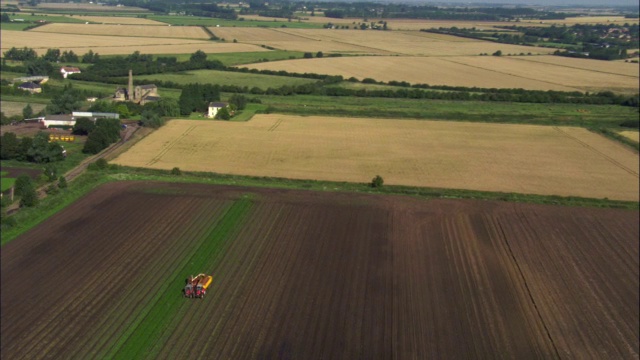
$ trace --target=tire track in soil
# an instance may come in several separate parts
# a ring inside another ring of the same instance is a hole
[[[234,229],[228,228],[235,220],[226,218],[233,212],[239,209],[233,207],[239,203],[235,200],[210,226],[206,227],[206,232],[197,238],[193,247],[185,247],[184,254],[173,261],[161,278],[164,279],[170,279],[173,281],[165,281],[162,286],[158,287],[157,291],[151,295],[148,303],[131,323],[125,329],[125,334],[120,336],[117,342],[110,347],[109,352],[105,356],[109,357],[126,358],[132,356],[132,354],[122,352],[134,346],[129,344],[131,344],[132,339],[145,343],[151,334],[140,332],[140,327],[143,327],[147,321],[154,321],[157,319],[149,317],[159,310],[160,304],[163,300],[162,294],[166,294],[168,288],[177,285],[180,291],[184,285],[180,276],[176,274],[176,269],[186,270],[189,261],[193,261],[194,257],[200,259],[203,247],[207,240],[213,241],[209,237],[219,237],[227,231]],[[143,355],[140,352],[148,350],[145,348],[138,348],[135,357]],[[202,222],[206,224],[207,220]],[[176,280],[175,285],[173,280]]]
[[[31,337],[35,339],[39,339],[38,344],[48,343],[48,340],[42,340],[48,333],[48,324],[52,322],[60,323],[65,321],[66,313],[74,309],[67,306],[74,306],[73,304],[65,306],[61,304],[55,308],[62,307],[56,312],[47,312],[47,315],[50,320],[44,322],[42,318],[39,319],[39,330],[33,329],[30,332]],[[64,273],[54,272],[56,274],[50,283],[55,284],[67,284],[65,287],[71,291],[74,298],[79,298],[83,300],[82,294],[77,294],[68,286],[69,282],[65,282],[65,278],[69,275]],[[68,296],[63,293],[59,293],[61,295],[56,299],[50,299],[47,301],[58,305],[62,299]],[[30,350],[36,349],[41,353],[40,349],[28,343],[22,345]],[[23,348],[15,351],[25,355],[29,355],[28,351]],[[109,214],[112,215],[111,219],[107,218],[106,221],[113,221],[113,217],[115,217],[117,213],[113,212]],[[83,301],[77,301],[75,306],[77,306]],[[93,265],[93,269],[99,266],[99,264]],[[50,287],[44,284],[43,289]],[[44,299],[40,299],[42,300],[37,302],[44,302]],[[10,351],[15,349],[9,348]],[[45,294],[41,296],[47,296]]]
[[[146,166],[150,166],[156,163],[174,146],[179,142],[190,134],[197,126],[198,125],[193,125],[185,130],[182,134],[171,141],[170,141],[168,145],[163,149],[155,156],[148,162],[144,165]]]
[[[90,289],[84,293],[89,297],[93,294],[98,294],[103,291],[108,290],[108,284],[107,286],[103,286],[97,291],[91,291]],[[120,279],[115,278],[115,280],[113,280],[111,284],[115,284],[125,282],[126,284],[126,281],[117,281]],[[122,275],[126,277],[128,272],[131,270],[131,266],[124,275]],[[93,308],[91,307],[86,307],[86,309]],[[134,242],[130,244],[134,244],[137,242]],[[83,302],[76,302],[79,303],[85,303]],[[111,212],[115,214],[117,212]],[[112,234],[106,234],[108,236]],[[113,238],[113,235],[109,237]],[[99,284],[101,283],[97,282],[95,283]],[[73,310],[71,309],[66,309],[69,310]]]
[[[249,234],[250,228],[265,228],[254,225],[255,222],[261,224],[259,217],[250,217],[241,232],[230,241],[230,246],[215,262],[216,266],[211,269],[214,275],[214,283],[208,295],[205,302],[200,303],[196,300],[185,299],[185,310],[197,309],[193,311],[185,312],[185,319],[180,322],[184,325],[176,324],[177,331],[166,334],[165,339],[161,344],[169,344],[180,339],[173,339],[178,333],[180,338],[196,339],[198,335],[208,323],[201,317],[202,311],[208,312],[207,308],[217,308],[221,295],[227,295],[234,291],[240,292],[244,287],[237,284],[246,282],[241,281],[234,284],[224,280],[231,278],[244,280],[249,272],[254,268],[256,260],[262,252],[262,248],[267,242],[258,243],[253,249],[248,241],[257,234]],[[187,354],[193,349],[207,348],[202,342],[184,341],[180,348],[168,349],[165,359],[178,358],[183,354]],[[188,355],[206,357],[207,352],[203,350],[203,352]],[[248,251],[245,261],[239,261],[235,260]],[[269,236],[273,228],[268,227],[265,236]],[[164,349],[164,345],[156,349],[159,353]],[[221,272],[225,267],[230,269],[228,273]],[[153,351],[147,358],[155,358]],[[280,217],[280,213],[276,211],[275,218]],[[207,342],[215,337],[212,335]]]
[[[607,155],[596,148],[590,145],[576,137],[569,134],[563,130],[555,126],[552,128],[564,136],[578,143],[582,146],[595,153],[601,156],[614,165],[619,168],[627,172],[637,178],[640,178],[640,175],[634,170],[627,167],[619,162],[613,158]]]
[[[138,289],[149,287],[144,284],[154,284],[153,274],[158,272],[153,269],[162,269],[161,277],[172,271],[174,264],[186,254],[197,239],[207,231],[207,226],[200,225],[205,222],[197,222],[208,213],[204,210],[201,215],[190,219],[190,211],[183,211],[184,223],[177,218],[174,225],[185,224],[190,222],[194,225],[183,227],[179,234],[172,237],[178,240],[174,246],[166,247],[154,262],[146,266],[146,272],[142,275],[136,277],[137,281],[131,284],[129,292],[126,296],[122,296],[117,305],[113,306],[112,313],[123,308],[130,310],[117,316],[106,316],[102,325],[98,327],[102,332],[88,338],[99,342],[92,345],[85,345],[90,348],[95,349],[93,355],[103,354],[108,351],[108,346],[118,340],[120,335],[128,326],[126,322],[133,319],[148,297],[139,295]],[[212,201],[208,203],[201,204],[202,209],[211,209],[212,213],[220,213],[228,204],[218,204]],[[195,204],[184,202],[185,210],[193,209]],[[142,241],[147,235],[146,231],[139,234]],[[183,250],[175,252],[176,245]],[[102,336],[108,333],[112,336]],[[181,210],[177,206],[175,210]],[[148,293],[149,297],[154,293]]]

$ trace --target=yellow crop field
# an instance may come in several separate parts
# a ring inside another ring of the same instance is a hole
[[[217,36],[229,40],[234,39],[241,42],[270,46],[282,50],[313,52],[321,51],[329,53],[333,52],[365,54],[390,55],[442,56],[463,55],[478,55],[482,53],[492,53],[500,49],[503,53],[521,53],[546,54],[553,53],[554,49],[540,47],[536,48],[514,45],[504,44],[437,34],[429,34],[417,32],[336,30],[324,29],[276,29],[254,28],[230,28],[210,28]]]
[[[270,114],[256,116],[249,122],[174,120],[143,139],[111,162],[121,165],[162,169],[178,167],[182,170],[290,178],[358,182],[368,182],[376,175],[382,176],[387,184],[571,196],[618,199],[639,201],[638,179],[639,167],[638,154],[615,142],[582,128],[388,119],[338,118],[312,116],[306,117]]]
[[[638,64],[613,61],[602,61],[590,59],[571,58],[567,57],[549,55],[549,56],[522,57],[514,58],[513,59],[531,62],[547,64],[565,68],[581,69],[596,72],[627,76],[635,78],[637,80],[640,75],[640,68]]]
[[[596,60],[587,60],[591,65],[584,65],[580,67],[570,67],[571,62],[553,60],[548,62],[528,61],[528,59],[537,57],[475,57],[457,57],[449,61],[480,69],[484,69],[512,75],[525,79],[535,79],[553,85],[558,85],[570,87],[585,91],[612,90],[637,93],[640,86],[639,82],[638,67],[628,63],[612,63],[601,65],[602,61]],[[616,73],[603,71],[606,67],[616,69]]]
[[[143,18],[132,17],[118,16],[76,16],[73,18],[79,19],[90,22],[110,24],[136,25],[162,25],[167,26],[164,23],[149,19]]]
[[[48,3],[42,2],[37,5],[36,9],[68,10],[96,11],[99,12],[148,12],[149,10],[143,8],[126,6],[106,6],[101,4],[81,3],[70,2],[68,3]]]
[[[619,134],[636,142],[640,142],[640,135],[638,131],[620,131]]]
[[[87,24],[65,23],[52,23],[29,30],[32,32],[73,34],[113,36],[117,40],[123,37],[153,37],[168,38],[199,39],[204,40],[209,39],[209,35],[200,27],[196,26],[177,26],[175,27],[166,25],[162,26],[156,25],[129,25],[107,24]]]
[[[44,54],[48,48],[55,48],[65,51],[73,50],[77,54],[83,54],[91,50],[102,55],[130,54],[135,51],[139,51],[144,54],[171,54],[192,53],[198,50],[210,53],[245,52],[269,51],[261,47],[249,44],[217,43],[209,41],[172,38],[130,37],[45,33],[40,33],[28,31],[12,31],[2,30],[0,34],[2,38],[1,47],[2,54],[12,47],[22,48],[27,44],[40,55]]]
[[[473,87],[498,88],[523,88],[533,90],[546,90],[575,91],[576,89],[565,86],[539,81],[532,77],[525,78],[499,72],[497,68],[493,70],[477,68],[454,62],[448,57],[423,57],[377,56],[375,57],[347,57],[293,60],[245,65],[241,66],[258,69],[281,70],[299,73],[307,73],[312,72],[333,75],[340,75],[346,78],[354,77],[358,79],[372,78],[378,81],[404,81],[415,84],[443,85]]]

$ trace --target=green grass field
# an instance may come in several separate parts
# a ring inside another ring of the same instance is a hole
[[[3,192],[11,188],[14,184],[16,179],[14,178],[9,178],[5,176],[9,173],[5,171],[0,171],[0,191]]]
[[[628,120],[637,120],[637,109],[631,107],[573,104],[546,104],[431,100],[343,97],[330,97],[302,95],[290,96],[277,96],[263,95],[259,97],[265,105],[269,106],[271,112],[304,115],[348,116],[356,117],[432,119],[505,123],[520,123],[544,125],[564,125],[594,127],[617,127],[622,122]]]
[[[266,17],[264,21],[248,20],[239,20],[243,17],[240,16],[238,20],[230,20],[214,18],[187,16],[160,16],[154,15],[146,17],[149,19],[174,25],[195,26],[193,25],[214,27],[218,25],[222,27],[273,27],[302,28],[306,28],[310,29],[315,28],[322,28],[322,24],[298,22],[297,20],[287,21],[274,21]]]

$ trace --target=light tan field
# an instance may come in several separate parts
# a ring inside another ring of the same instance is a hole
[[[131,54],[135,51],[139,51],[144,54],[171,54],[192,53],[199,50],[209,53],[244,52],[269,51],[256,45],[233,43],[218,43],[201,40],[189,40],[173,38],[129,37],[122,37],[91,35],[59,34],[51,33],[42,33],[27,31],[10,31],[2,30],[0,34],[2,38],[1,47],[2,54],[12,47],[22,48],[27,44],[42,56],[50,48],[57,48],[63,51],[73,50],[77,54],[81,55],[90,50],[101,55]]]
[[[178,167],[182,170],[290,178],[358,182],[368,182],[376,175],[382,176],[387,184],[465,189],[633,200],[639,200],[638,177],[639,167],[638,154],[619,144],[581,128],[454,122],[317,117],[305,117],[271,114],[256,116],[247,123],[215,121],[174,120],[142,140],[112,162],[122,165],[163,169]]]
[[[116,41],[124,37],[148,37],[171,38],[194,39],[206,40],[210,37],[202,28],[197,26],[139,25],[96,24],[52,23],[30,30],[30,32],[55,33],[68,34],[97,35],[114,36]]]
[[[275,70],[282,70],[299,73],[315,73],[333,75],[341,75],[346,78],[354,77],[358,79],[372,78],[378,81],[404,81],[414,84],[442,85],[489,88],[522,88],[530,90],[584,91],[605,90],[614,90],[626,93],[636,93],[638,89],[638,76],[634,77],[565,67],[549,64],[530,62],[519,60],[530,57],[502,57],[486,56],[454,57],[377,56],[373,57],[349,57],[302,59],[244,65],[241,67]]]
[[[69,10],[95,11],[122,12],[148,12],[148,10],[143,8],[136,7],[122,6],[105,6],[97,4],[81,3],[43,3],[38,4],[36,8],[39,9]]]
[[[7,116],[22,115],[24,109],[26,105],[30,104],[34,113],[37,113],[44,109],[47,106],[45,104],[41,104],[24,102],[4,101],[0,101],[0,110]]]
[[[90,22],[110,24],[138,25],[162,25],[167,26],[164,23],[149,19],[143,18],[130,17],[120,16],[74,16],[74,18],[84,20]]]
[[[619,134],[636,142],[640,142],[640,133],[637,131],[620,131]]]
[[[637,64],[612,61],[602,61],[590,59],[571,58],[567,57],[548,55],[550,56],[522,57],[514,57],[513,59],[536,63],[548,64],[564,68],[575,69],[580,69],[595,72],[626,76],[635,78],[637,80],[640,75],[640,68]]]
[[[569,26],[577,24],[617,24],[622,25],[626,23],[633,24],[639,23],[638,19],[626,19],[621,16],[586,16],[582,17],[575,17],[562,20],[523,20],[520,22],[502,22],[498,21],[450,20],[407,19],[369,19],[368,23],[381,21],[386,21],[387,25],[390,30],[417,30],[433,28],[449,28],[453,27],[464,28],[475,28],[481,30],[492,30],[502,26],[550,26],[554,24],[559,25],[565,24]],[[301,22],[305,22],[325,24],[331,23],[335,25],[341,26],[345,25],[351,28],[356,24],[363,22],[363,18],[352,18],[338,19],[321,16],[311,16],[307,14],[302,16]],[[267,21],[275,19],[269,17],[263,17],[256,15],[241,15],[244,19],[251,20]],[[275,18],[282,21],[282,18]]]
[[[209,28],[215,35],[228,40],[235,39],[239,42],[266,45],[282,50],[314,52],[385,55],[447,56],[458,55],[478,55],[482,53],[492,53],[500,49],[505,53],[520,53],[547,54],[552,53],[555,49],[504,44],[445,35],[416,32],[392,32],[349,30],[307,29],[287,29],[241,28],[225,27],[223,28]]]

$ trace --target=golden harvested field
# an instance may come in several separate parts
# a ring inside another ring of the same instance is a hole
[[[514,58],[512,59],[521,60],[529,62],[548,64],[560,67],[586,70],[594,72],[604,73],[617,75],[621,75],[634,78],[637,80],[640,75],[640,68],[637,64],[612,61],[602,61],[590,59],[571,58],[567,57],[549,55],[550,56],[523,57]]]
[[[586,16],[582,17],[577,17],[567,18],[563,20],[523,20],[519,23],[513,22],[486,21],[462,20],[440,20],[418,19],[382,19],[387,22],[389,30],[417,30],[442,27],[447,28],[453,27],[464,28],[475,28],[481,30],[491,30],[501,26],[510,26],[514,25],[523,26],[538,26],[565,25],[570,26],[576,24],[618,24],[622,25],[626,23],[633,24],[638,23],[638,19],[631,19],[620,16]],[[326,24],[331,23],[340,26],[346,25],[351,28],[355,24],[363,22],[363,18],[346,18],[342,19],[330,18],[322,16],[308,16],[302,16],[302,22]],[[264,17],[256,15],[240,15],[245,19],[262,21],[275,19],[268,17]],[[283,18],[275,18],[279,21]],[[370,20],[369,22],[378,20]]]
[[[620,131],[619,134],[628,138],[636,142],[640,142],[640,136],[638,131]]]
[[[368,182],[378,173],[388,184],[571,196],[633,200],[639,200],[638,179],[639,165],[638,154],[619,144],[581,128],[433,121],[317,117],[306,117],[271,114],[255,116],[250,122],[174,120],[142,140],[112,162],[120,165],[166,169],[176,167],[189,171],[210,171],[222,173],[290,178],[358,182]]]
[[[243,42],[270,46],[282,50],[313,52],[321,51],[329,53],[340,53],[394,55],[446,56],[457,55],[478,55],[482,53],[492,53],[500,49],[505,53],[518,53],[549,54],[556,50],[548,48],[535,48],[484,41],[437,34],[429,34],[417,32],[392,32],[318,29],[276,29],[254,28],[209,28],[217,36],[229,40],[234,39]]]
[[[154,20],[143,18],[130,17],[120,16],[74,16],[74,18],[84,20],[90,22],[110,24],[138,25],[166,25],[166,24]]]
[[[192,26],[144,25],[128,25],[106,24],[85,24],[63,23],[52,23],[30,30],[30,32],[55,33],[68,34],[96,35],[113,36],[116,41],[124,37],[149,37],[170,38],[193,39],[205,40],[209,39],[209,35],[200,27],[196,26]]]
[[[274,70],[283,70],[300,73],[311,72],[333,75],[341,75],[346,78],[355,77],[359,79],[370,78],[380,81],[406,81],[413,84],[421,84],[495,88],[521,88],[533,90],[584,91],[612,90],[623,93],[638,93],[639,79],[637,64],[605,62],[594,60],[576,62],[569,58],[553,58],[549,56],[452,56],[448,57],[384,56],[374,57],[349,57],[302,59],[244,65],[243,67]]]
[[[269,51],[258,46],[248,44],[218,43],[201,40],[189,40],[174,38],[128,37],[45,33],[26,31],[10,31],[2,30],[0,33],[2,38],[1,47],[2,54],[12,47],[22,48],[27,44],[41,55],[49,48],[57,48],[63,51],[73,50],[77,54],[83,54],[90,50],[103,55],[128,54],[138,51],[144,54],[171,54],[192,53],[198,50],[210,53],[245,52]]]

